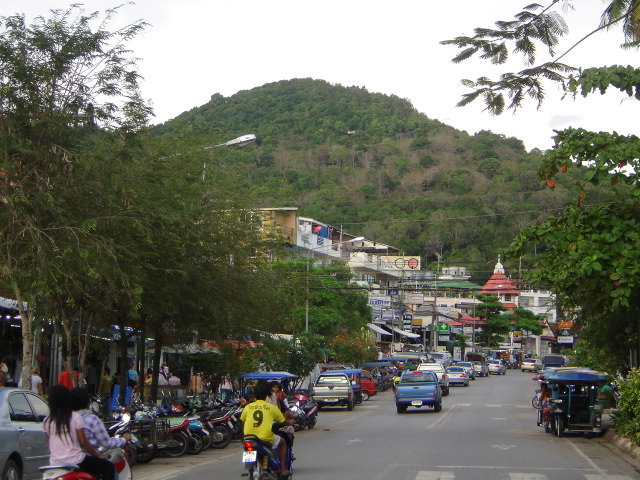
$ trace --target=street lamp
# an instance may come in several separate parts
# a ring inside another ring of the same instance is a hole
[[[241,147],[253,143],[257,140],[255,134],[248,134],[235,138],[224,143],[213,145],[207,146],[199,150],[207,150],[223,146],[236,146]],[[202,178],[203,182],[205,181],[206,161],[205,159],[203,162],[203,169]]]
[[[345,243],[351,243],[360,241],[364,240],[364,237],[357,237],[352,239],[329,244],[330,245],[323,245],[320,247],[313,249],[314,248],[309,249],[309,252],[306,264],[306,269],[307,273],[306,278],[306,293],[305,316],[305,332],[309,332],[309,286],[310,264],[310,258],[312,253],[320,248],[325,247],[333,247],[335,244],[340,246]]]
[[[438,335],[437,326],[437,283],[440,266],[441,255],[435,251],[435,255],[437,256],[437,269],[435,274],[434,291],[434,300],[432,317],[431,334],[431,338],[430,347],[432,352],[436,352],[438,343],[436,337]]]

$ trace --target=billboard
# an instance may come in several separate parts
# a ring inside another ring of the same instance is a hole
[[[420,256],[379,256],[380,266],[381,270],[405,271],[420,270]]]

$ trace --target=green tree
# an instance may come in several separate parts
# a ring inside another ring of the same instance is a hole
[[[588,344],[609,350],[611,358],[620,358],[620,345],[633,352],[623,370],[640,363],[640,338],[637,318],[640,307],[640,254],[636,246],[640,238],[639,207],[640,138],[613,133],[589,132],[577,127],[556,132],[556,146],[544,156],[539,175],[542,184],[554,189],[565,172],[575,171],[575,204],[560,213],[523,230],[510,247],[508,255],[514,257],[537,251],[530,265],[530,280],[534,285],[553,288],[561,313],[575,315],[578,332],[588,338]],[[536,65],[536,46],[541,45],[553,55],[561,37],[568,30],[561,15],[551,9],[555,2],[545,9],[537,4],[529,5],[511,21],[496,23],[498,29],[477,29],[473,37],[459,37],[442,43],[455,45],[463,50],[453,61],[462,61],[477,54],[497,64],[504,64],[511,51],[523,54],[527,68],[517,73],[505,73],[497,82],[484,78],[464,83],[474,91],[465,95],[458,105],[465,105],[481,97],[492,114],[502,113],[509,97],[509,108],[519,108],[528,95],[540,105],[545,99],[544,81],[560,82],[569,94],[587,96],[596,91],[603,93],[611,86],[640,100],[640,70],[633,67],[598,67],[579,70],[561,63],[562,55],[547,63]],[[621,26],[626,47],[638,46],[638,18],[636,1],[614,0],[606,5],[597,31]],[[595,204],[587,204],[589,193],[604,185],[609,186],[608,195]],[[613,328],[621,335],[601,335]]]
[[[476,343],[488,347],[496,347],[504,339],[503,335],[510,331],[510,321],[508,317],[502,313],[508,310],[502,304],[497,296],[477,294],[476,297],[480,303],[476,304],[473,311],[473,316],[483,320],[482,332],[476,334]]]
[[[43,299],[54,285],[62,284],[61,278],[73,276],[77,271],[64,264],[68,254],[74,257],[72,263],[90,273],[92,268],[86,261],[88,251],[98,245],[106,246],[104,240],[91,234],[95,225],[94,219],[69,216],[75,204],[91,197],[95,200],[97,190],[89,194],[87,186],[75,182],[77,171],[88,171],[83,161],[89,144],[98,139],[101,131],[122,135],[124,140],[145,125],[149,110],[138,94],[138,74],[125,44],[145,27],[143,22],[135,22],[121,29],[110,31],[106,28],[115,13],[112,9],[99,22],[98,13],[85,16],[78,6],[65,11],[56,10],[48,20],[38,16],[30,26],[26,24],[24,16],[18,15],[0,18],[0,96],[2,104],[2,120],[0,124],[0,158],[2,208],[0,212],[2,223],[0,264],[2,286],[10,290],[17,300],[22,322],[23,348],[22,376],[25,387],[28,383],[32,359],[33,309],[36,304],[47,305]]]

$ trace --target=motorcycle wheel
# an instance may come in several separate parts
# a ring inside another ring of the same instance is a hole
[[[305,426],[303,419],[301,417],[297,417],[294,422],[294,423],[293,427],[295,432],[297,432],[303,430]]]
[[[128,444],[122,449],[124,451],[125,455],[125,456],[130,467],[132,467],[138,463],[138,450],[134,445]]]
[[[157,450],[156,445],[145,445],[138,448],[136,453],[137,455],[137,463],[148,463],[152,461],[155,457]]]
[[[225,448],[231,443],[233,436],[231,431],[223,426],[217,425],[210,428],[211,436],[211,447],[218,449]]]
[[[191,455],[195,455],[200,453],[203,449],[204,444],[202,439],[199,434],[193,432],[189,432],[192,433],[188,437],[189,442],[186,453]]]
[[[189,445],[189,440],[185,433],[179,432],[172,432],[170,438],[171,446],[163,449],[164,454],[170,457],[179,457],[185,454]]]
[[[364,401],[368,401],[370,397],[368,391],[362,391],[361,396],[362,394],[362,400]]]
[[[201,438],[203,442],[203,450],[205,450],[211,447],[211,435],[198,431],[197,433]]]
[[[315,416],[314,418],[310,419],[308,425],[307,423],[307,428],[309,429],[313,429],[315,426],[317,420]]]

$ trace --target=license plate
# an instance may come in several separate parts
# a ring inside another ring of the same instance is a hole
[[[413,400],[411,403],[412,406],[420,406],[422,405],[422,401],[420,400]]]
[[[336,398],[326,398],[325,401],[328,402],[335,402],[339,400]]]
[[[257,459],[257,452],[255,451],[244,451],[242,457],[242,463],[248,463],[255,462]]]

